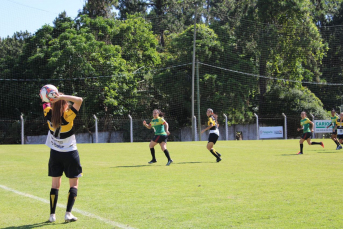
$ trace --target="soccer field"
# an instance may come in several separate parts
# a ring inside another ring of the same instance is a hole
[[[64,223],[65,208],[69,186],[67,177],[63,177],[56,214],[58,220],[54,223],[48,223],[49,213],[49,195],[51,184],[51,178],[47,176],[49,149],[44,145],[0,145],[0,228],[168,228],[324,228],[341,228],[343,224],[343,200],[341,191],[343,186],[343,150],[336,151],[334,142],[324,139],[325,149],[318,145],[309,146],[304,143],[304,155],[295,155],[299,150],[298,140],[263,140],[258,141],[219,141],[215,148],[223,155],[220,163],[215,163],[215,159],[206,149],[206,142],[168,142],[168,148],[174,163],[166,167],[167,160],[160,148],[156,147],[157,164],[147,165],[151,159],[148,143],[84,144],[78,144],[84,175],[80,180],[78,196],[75,203],[73,212],[80,220],[72,223]]]

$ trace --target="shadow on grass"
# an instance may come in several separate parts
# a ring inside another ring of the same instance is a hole
[[[177,164],[199,164],[202,163],[200,164],[205,163],[218,163],[216,162],[180,162],[178,163],[174,163]]]
[[[167,166],[163,164],[156,165],[158,164],[149,165],[149,164],[147,165],[136,165],[120,166],[110,167],[113,168],[133,168],[138,167],[136,168],[140,167],[155,166]],[[177,163],[173,162],[170,166],[181,164],[192,164],[207,163],[218,163],[216,162],[179,162]]]
[[[44,222],[32,224],[27,225],[17,226],[2,227],[2,229],[25,229],[36,228],[50,226],[55,226],[59,224],[48,222],[50,221],[46,221]]]
[[[113,168],[130,168],[139,167],[154,166],[162,166],[162,165],[131,165],[129,166],[120,166],[110,167]],[[163,165],[163,167],[164,166],[166,165]]]
[[[294,154],[282,154],[277,156],[300,156],[304,154],[300,154],[300,155],[296,153]]]
[[[338,151],[319,151],[316,153],[341,153]]]

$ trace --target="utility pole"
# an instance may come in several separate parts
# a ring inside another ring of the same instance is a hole
[[[192,110],[192,130],[192,141],[195,141],[195,136],[194,125],[195,127],[194,118],[194,87],[195,69],[195,51],[196,33],[196,27],[197,9],[197,5],[195,5],[194,25],[194,29],[193,44],[193,53],[192,70],[192,96],[191,100],[192,106],[191,110]]]

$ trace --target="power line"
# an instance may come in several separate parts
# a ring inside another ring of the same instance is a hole
[[[10,0],[6,0],[8,1],[22,6],[37,10],[49,13],[60,14],[58,13],[49,11],[42,9],[41,9],[27,5],[20,3]]]

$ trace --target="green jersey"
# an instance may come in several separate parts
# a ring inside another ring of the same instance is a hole
[[[164,123],[165,125],[165,120],[163,118],[159,117],[156,119],[152,119],[149,125],[154,129],[155,133],[155,135],[167,135],[166,131],[165,133]]]
[[[334,129],[336,125],[336,122],[339,118],[336,114],[333,118],[331,115],[332,128]]]
[[[300,121],[300,123],[303,128],[303,133],[311,132],[310,127],[310,123],[311,121],[307,118],[303,119]]]

